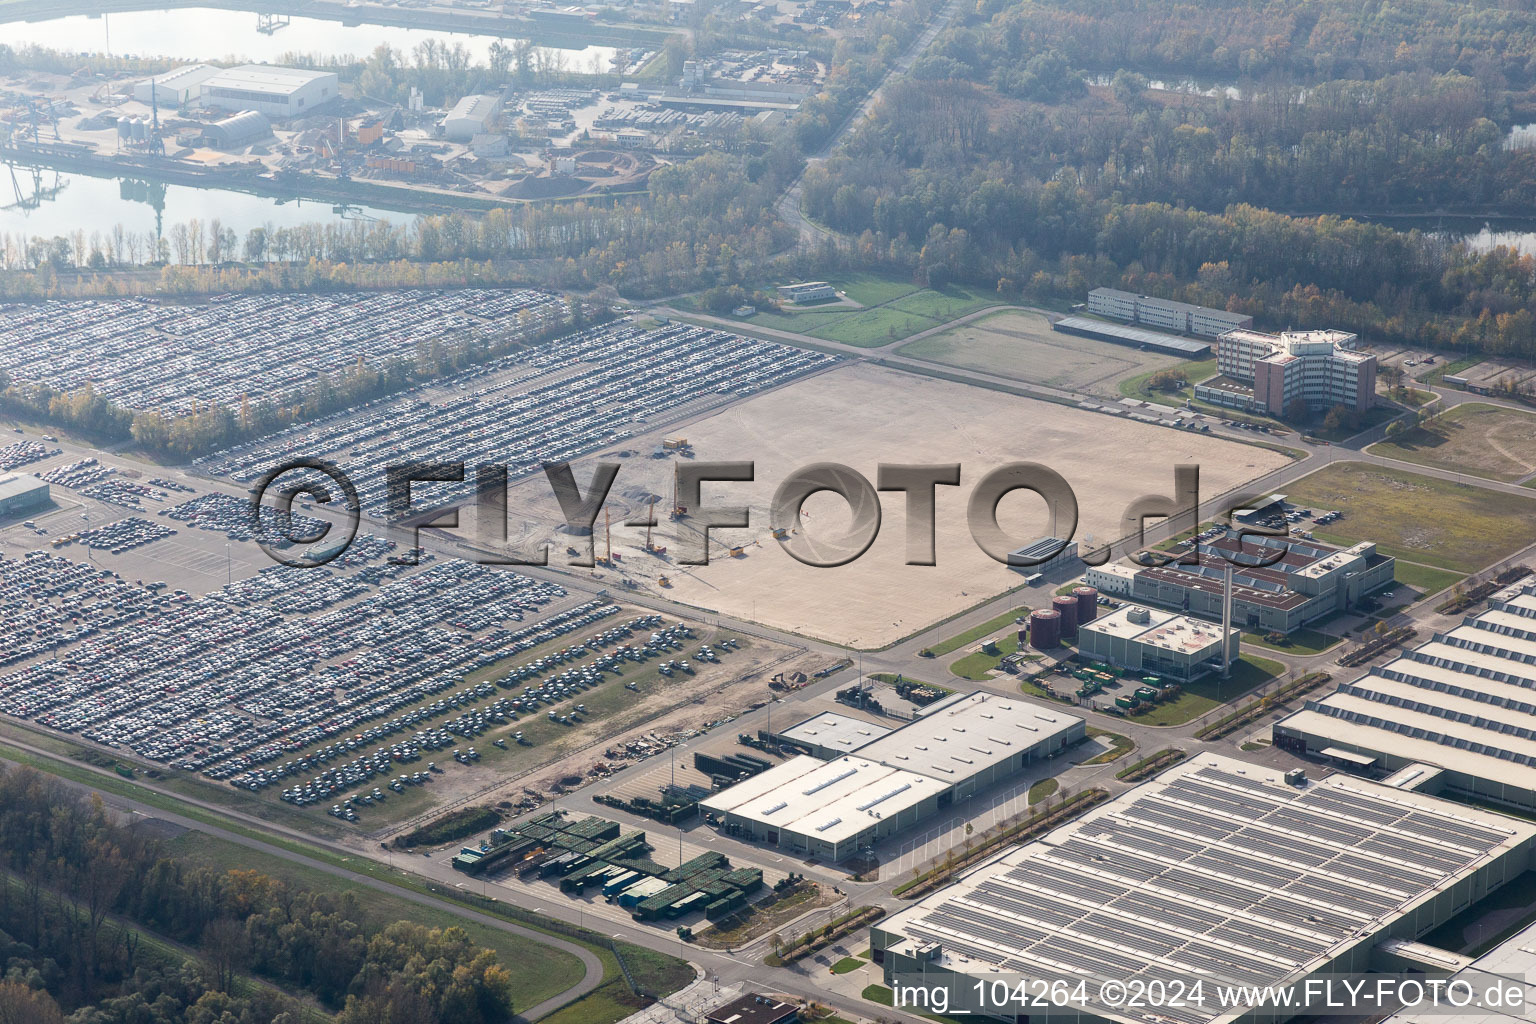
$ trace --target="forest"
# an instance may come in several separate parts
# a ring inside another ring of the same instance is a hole
[[[0,988],[0,1020],[43,1024],[298,1024],[313,1018],[310,1005],[334,1014],[339,1024],[489,1024],[511,1018],[509,978],[491,951],[476,947],[459,928],[431,929],[405,921],[371,928],[353,893],[298,890],[253,870],[221,870],[182,863],[132,825],[115,822],[100,800],[28,768],[0,768],[0,958],[7,966]],[[196,957],[178,955],[168,942],[196,948]]]

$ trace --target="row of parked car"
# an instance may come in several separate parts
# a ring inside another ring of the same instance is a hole
[[[338,296],[284,294],[224,296],[197,305],[177,305],[134,298],[0,305],[0,365],[15,382],[45,384],[64,392],[92,385],[98,394],[130,409],[185,413],[197,402],[235,408],[243,401],[275,400],[291,395],[323,373],[348,371],[360,359],[373,367],[414,354],[418,347],[478,336],[492,343],[507,336],[522,337],[569,322],[569,307],[558,294],[529,289],[409,290]]]
[[[532,358],[550,377],[547,383],[529,382],[515,392],[495,383],[442,399],[419,395],[360,407],[351,413],[293,427],[278,434],[200,460],[201,470],[245,483],[296,457],[321,457],[344,465],[370,466],[370,473],[356,481],[364,506],[377,515],[387,511],[383,468],[407,458],[429,461],[491,462],[506,465],[512,479],[539,472],[545,462],[575,459],[631,436],[636,425],[655,417],[675,417],[766,388],[834,361],[837,357],[679,324],[649,331],[621,322],[578,332],[501,365],[507,370]],[[448,500],[449,485],[417,484],[412,499],[424,508]],[[579,364],[580,374],[564,372]]]

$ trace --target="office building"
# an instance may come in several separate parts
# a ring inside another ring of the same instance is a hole
[[[1089,292],[1087,307],[1089,313],[1160,329],[1207,337],[1216,337],[1228,331],[1253,326],[1252,317],[1223,310],[1137,294],[1114,288],[1096,288]]]
[[[1218,376],[1195,385],[1195,397],[1226,407],[1278,416],[1287,415],[1295,402],[1303,402],[1309,411],[1318,412],[1342,405],[1354,411],[1368,410],[1374,402],[1377,364],[1375,355],[1356,351],[1358,336],[1344,331],[1321,330],[1272,334],[1246,329],[1225,332],[1217,338]]]

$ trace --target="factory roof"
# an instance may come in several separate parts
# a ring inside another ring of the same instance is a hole
[[[469,119],[479,122],[486,121],[495,114],[499,101],[495,96],[480,94],[472,94],[462,97],[446,115],[445,120]]]
[[[1099,633],[1188,654],[1197,654],[1220,645],[1220,627],[1191,617],[1134,605],[1126,605],[1109,614],[1079,627],[1080,631]],[[1135,621],[1145,613],[1145,621]]]
[[[851,753],[877,739],[887,735],[892,731],[882,726],[835,712],[823,712],[779,734],[782,738],[795,742]]]
[[[0,475],[0,499],[5,499],[47,488],[48,484],[34,476],[13,473]]]
[[[152,76],[141,80],[138,84],[147,86],[152,83],[158,87],[191,87],[220,73],[222,69],[212,65],[199,63],[182,66],[156,76]]]
[[[713,1024],[776,1024],[796,1014],[799,1009],[798,1004],[785,1002],[772,997],[749,993],[708,1012],[706,1019]]]
[[[1016,564],[1015,559],[1030,560],[1030,564],[1038,564],[1055,558],[1072,550],[1069,546],[1071,542],[1058,537],[1049,536],[1041,538],[1008,553],[1008,564],[1012,565]]]
[[[1156,303],[1166,308],[1190,312],[1198,312],[1205,315],[1232,319],[1235,323],[1250,319],[1247,315],[1228,311],[1213,307],[1205,307],[1173,300],[1138,294],[1124,290],[1106,287],[1092,289],[1089,295],[1096,294],[1127,300]]]
[[[984,771],[1037,744],[1081,724],[1081,719],[1066,713],[990,693],[981,692],[949,698],[941,704],[932,706],[915,721],[860,749],[859,756],[915,772],[952,785]]]
[[[1182,355],[1195,356],[1209,353],[1210,344],[1165,333],[1127,325],[1112,323],[1086,317],[1067,316],[1052,323],[1053,330],[1069,333],[1090,333],[1097,336]]]
[[[984,978],[999,970],[1039,980],[1162,981],[1197,978],[1251,985],[1284,984],[1324,968],[1351,947],[1375,942],[1385,929],[1455,883],[1524,845],[1536,832],[1536,825],[1339,774],[1298,788],[1284,784],[1279,770],[1203,753],[1001,858],[881,924],[907,956],[930,943],[940,944],[941,968]],[[1116,1020],[1186,1023],[1234,1019],[1245,1011],[1210,1002],[1131,1009],[1092,1003],[1092,983],[1087,1011]]]
[[[205,80],[203,84],[211,88],[243,89],[264,92],[293,92],[317,80],[336,77],[336,73],[266,65],[243,65],[223,70]]]
[[[843,756],[827,762],[801,755],[700,802],[702,808],[719,813],[729,813],[835,845],[859,834],[881,818],[899,813],[947,789],[946,782],[855,756]],[[764,785],[753,787],[750,799],[740,800],[737,791],[760,781]]]

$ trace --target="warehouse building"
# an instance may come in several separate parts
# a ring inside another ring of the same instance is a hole
[[[834,712],[824,712],[802,722],[778,734],[777,738],[807,749],[813,756],[826,760],[854,752],[891,733],[888,728]]]
[[[776,290],[780,298],[790,302],[801,303],[836,299],[836,291],[830,283],[817,281],[819,282],[807,282],[777,286]]]
[[[202,84],[210,78],[220,73],[221,69],[215,66],[206,64],[195,64],[181,67],[150,79],[146,79],[135,84],[132,95],[136,101],[147,104],[154,102],[163,107],[177,108],[194,102],[200,98]]]
[[[1313,621],[1355,608],[1367,596],[1394,583],[1395,559],[1377,552],[1374,542],[1362,542],[1344,549],[1290,537],[1273,537],[1251,534],[1241,541],[1231,531],[1196,544],[1199,564],[1134,567],[1113,563],[1086,569],[1086,582],[1104,594],[1220,620],[1225,566],[1233,566],[1232,624],[1242,628],[1289,633]],[[1263,548],[1263,560],[1279,556],[1268,566],[1248,565]]]
[[[1302,401],[1312,413],[1341,405],[1358,412],[1371,408],[1374,402],[1377,364],[1375,355],[1357,351],[1357,335],[1332,329],[1272,334],[1246,329],[1224,332],[1217,340],[1218,375],[1195,386],[1195,397],[1226,407],[1278,416],[1286,415],[1293,402]]]
[[[1222,668],[1223,648],[1220,626],[1182,615],[1135,605],[1128,605],[1078,627],[1078,649],[1082,658],[1106,662],[1123,669],[1155,675],[1165,680],[1186,683]],[[1230,629],[1224,653],[1229,663],[1238,659],[1240,630]]]
[[[22,514],[50,504],[50,491],[48,483],[34,476],[12,473],[0,476],[0,516],[10,516]]]
[[[1096,288],[1089,292],[1087,308],[1092,314],[1177,332],[1213,338],[1232,330],[1252,327],[1252,317],[1223,310],[1137,294],[1114,288]]]
[[[1384,1024],[1467,1024],[1530,1024],[1532,1007],[1536,1007],[1536,957],[1536,923],[1520,930],[1473,959],[1439,951],[1453,962],[1445,970],[1455,971],[1446,981],[1456,986],[1459,991],[1477,993],[1479,1001],[1451,1017],[1424,1007],[1401,1011],[1386,1019]],[[1495,990],[1503,992],[1502,1005],[1492,1006],[1483,996]]]
[[[1214,984],[1285,985],[1322,973],[1366,971],[1383,943],[1415,939],[1529,869],[1536,824],[1343,775],[1289,785],[1280,771],[1210,754],[1200,754],[979,869],[956,883],[871,927],[871,948],[889,986],[945,986],[951,994],[949,1014],[973,1012],[1011,1021],[1024,1019],[1017,1006],[1007,1007],[990,981],[1006,978],[1005,995],[1020,977],[1083,986],[1083,1000],[1069,993],[1066,1007],[1028,1005],[1029,1024],[1090,1020],[1169,1024],[1258,1019],[1213,997]],[[1192,985],[1204,980],[1207,999],[1109,1005],[1099,1000],[1102,982]],[[978,1006],[977,990],[995,1000]]]
[[[270,117],[286,118],[304,115],[337,99],[340,95],[338,74],[264,65],[244,65],[220,71],[200,83],[202,104],[212,108],[239,111],[254,111]]]
[[[1007,553],[1007,563],[1010,567],[1027,575],[1051,572],[1064,567],[1075,568],[1079,559],[1077,542],[1055,537],[1045,537]]]
[[[1178,336],[1125,325],[1111,324],[1085,317],[1069,316],[1053,321],[1051,325],[1053,331],[1134,347],[1140,350],[1156,351],[1188,358],[1200,358],[1209,354],[1210,344]]]
[[[228,150],[239,148],[273,136],[271,125],[263,115],[254,111],[245,111],[207,126],[204,130],[204,138],[211,147]]]
[[[701,810],[717,817],[724,830],[811,856],[840,860],[873,845],[994,783],[1010,777],[1084,739],[1087,727],[1081,718],[989,693],[957,694],[929,706],[913,722],[860,744],[854,753],[842,754],[836,739],[824,748],[841,754],[829,762],[803,754],[700,801]],[[829,722],[821,715],[802,725],[848,737],[848,745],[854,743],[852,719]]]
[[[441,121],[443,136],[451,141],[470,142],[478,135],[489,134],[499,112],[500,102],[494,95],[473,94],[462,97]]]
[[[1441,768],[1438,784],[1446,791],[1536,810],[1536,584],[1526,584],[1512,596],[1490,602],[1490,609],[1371,669],[1359,679],[1340,685],[1334,693],[1314,699],[1273,727],[1274,743],[1280,748],[1316,756],[1362,771],[1396,771],[1416,762]]]

